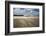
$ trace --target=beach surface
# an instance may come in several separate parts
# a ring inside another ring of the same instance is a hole
[[[24,27],[39,27],[39,17],[35,16],[26,16],[28,17],[22,16],[13,16],[13,21],[14,21],[13,25],[14,23],[14,28],[18,28],[21,27],[19,28]]]

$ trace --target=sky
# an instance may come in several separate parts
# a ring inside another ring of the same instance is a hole
[[[18,15],[29,16],[39,16],[39,9],[37,8],[13,8],[13,15]]]

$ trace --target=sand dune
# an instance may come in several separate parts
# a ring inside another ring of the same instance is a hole
[[[17,16],[15,16],[13,17],[14,21],[14,27],[38,27],[39,25],[39,17],[30,16],[32,17],[29,16],[29,17]]]

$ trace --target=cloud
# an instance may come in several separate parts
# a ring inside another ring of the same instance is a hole
[[[15,15],[19,15],[30,16],[39,16],[39,9],[34,9],[36,8],[32,9],[34,8],[14,8],[13,11],[14,16]]]

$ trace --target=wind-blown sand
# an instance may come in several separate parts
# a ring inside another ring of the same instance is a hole
[[[29,16],[30,17],[18,16],[14,16],[13,18],[14,24],[14,28],[19,27],[38,27],[39,25],[39,17],[35,16],[36,17],[32,16],[31,17]]]

